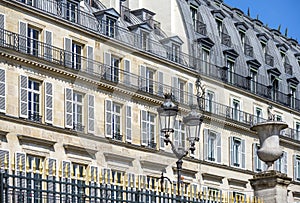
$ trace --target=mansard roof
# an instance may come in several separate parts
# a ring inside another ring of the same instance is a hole
[[[280,44],[278,44],[276,45],[278,49],[279,49],[284,52],[286,52],[288,50],[288,46],[286,44],[282,43]]]
[[[221,10],[215,10],[211,11],[211,12],[213,16],[218,18],[222,20],[226,17],[226,14]]]
[[[184,43],[180,38],[180,37],[176,35],[176,36],[169,37],[161,40],[159,41],[164,44],[166,42],[172,41],[173,42],[180,44],[180,45]]]
[[[235,25],[237,29],[244,31],[244,32],[248,30],[248,28],[249,28],[245,22],[236,22]]]
[[[102,10],[95,12],[94,13],[95,16],[103,15],[104,14],[112,16],[116,18],[119,18],[120,16],[120,14],[113,8],[107,8],[109,9]]]
[[[144,22],[130,26],[128,26],[128,29],[132,31],[133,30],[135,30],[139,28],[149,31],[153,30],[152,29],[150,25],[146,22]]]

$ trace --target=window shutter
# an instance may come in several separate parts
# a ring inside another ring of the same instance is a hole
[[[124,82],[126,85],[130,85],[131,83],[130,79],[131,65],[131,61],[130,61],[127,59],[125,59],[124,62],[124,71],[125,69],[124,78]]]
[[[105,110],[106,114],[105,119],[105,131],[106,137],[112,138],[112,112],[113,104],[111,100],[106,100],[105,103],[106,101]]]
[[[180,134],[179,125],[179,121],[177,120],[176,119],[174,127],[174,131],[173,136],[174,134],[173,141],[175,146],[179,147],[180,139],[179,141],[180,137],[179,139],[180,135],[178,134]]]
[[[94,56],[94,48],[90,46],[87,46],[87,70],[89,73],[93,73],[94,71],[94,62],[93,64]]]
[[[71,162],[69,161],[64,160],[63,162],[62,160],[62,177],[65,178],[71,178]]]
[[[48,164],[49,176],[56,176],[57,174],[57,160],[52,158],[48,158]]]
[[[143,110],[141,110],[141,144],[143,145],[147,145],[148,141],[148,126],[147,111]]]
[[[257,172],[258,166],[257,167],[258,159],[257,152],[258,146],[257,142],[256,144],[255,142],[253,145],[253,171],[256,172]]]
[[[126,107],[126,140],[127,142],[131,142],[132,140],[132,125],[131,127],[132,123],[132,107],[128,105]]]
[[[95,98],[94,95],[90,95],[89,93],[88,98],[88,133],[94,133],[95,129],[95,101],[94,102]]]
[[[163,82],[164,78],[163,76],[163,72],[158,72],[158,95],[160,96],[164,96],[164,86]]]
[[[23,75],[20,75],[20,110],[20,117],[24,118],[28,118],[28,77]]]
[[[21,168],[22,172],[25,172],[26,168],[26,154],[21,152],[16,152],[15,157],[15,169],[16,171],[20,171]]]
[[[52,83],[48,82],[45,82],[45,122],[51,124],[53,123],[53,87]]]
[[[242,166],[242,168],[245,168],[245,163],[246,159],[245,154],[245,140],[241,140],[241,146],[242,144],[241,148],[242,146],[241,152]]]
[[[283,167],[283,171],[282,172],[286,174],[287,174],[287,152],[283,152],[283,157],[282,161],[283,161],[282,165]]]
[[[299,181],[297,180],[298,176],[298,169],[297,164],[298,166],[297,161],[297,155],[293,155],[293,157],[294,163],[293,161],[294,165],[294,181]]]
[[[142,91],[147,91],[146,76],[146,67],[144,65],[140,65],[140,82],[139,80],[140,84],[139,85]]]
[[[4,26],[5,20],[5,16],[2,14],[0,14],[0,44],[3,46],[5,44],[5,40],[4,29],[5,27]]]
[[[64,65],[67,67],[72,68],[72,40],[69,38],[65,37],[64,40],[64,48],[65,52],[64,57]]]
[[[203,159],[205,160],[208,160],[208,141],[209,133],[209,129],[204,129],[204,154],[203,157],[204,155]]]
[[[98,182],[99,177],[98,176],[99,170],[98,172],[98,167],[96,166],[92,166],[92,164],[89,168],[90,171],[89,172],[91,176],[91,181],[94,182]]]
[[[188,83],[188,104],[191,105],[193,104],[193,98],[194,94],[193,93],[193,83],[189,82]]]
[[[19,35],[20,33],[19,40],[19,50],[22,52],[26,52],[27,42],[27,23],[20,21],[19,22]]]
[[[234,142],[233,141],[233,137],[231,137],[229,138],[230,142],[230,166],[234,166],[234,161],[233,146]]]
[[[217,152],[216,155],[217,155],[216,160],[218,163],[221,163],[221,153],[222,155],[221,146],[221,133],[216,133],[216,147],[217,145],[216,152]]]
[[[73,89],[69,88],[65,88],[65,126],[66,128],[70,128],[73,129]]]
[[[0,112],[5,113],[6,111],[6,97],[5,99],[6,93],[6,76],[5,71],[4,69],[0,69]]]
[[[105,73],[104,78],[107,80],[111,80],[111,53],[107,52],[106,53],[105,51],[104,56],[105,71],[104,75]]]
[[[3,169],[5,168],[5,162],[6,160],[8,164],[7,166],[9,169],[10,160],[9,151],[1,149],[0,152],[0,168]]]
[[[165,141],[165,137],[164,133],[163,133],[159,131],[160,139],[160,149],[165,149],[165,144],[164,139]]]
[[[175,100],[175,101],[179,101],[179,100],[178,96],[179,97],[178,82],[178,78],[176,77],[172,77],[172,93]]]
[[[52,58],[52,32],[50,31],[45,30],[45,47],[44,51],[45,51],[44,55],[46,60],[50,60],[51,62]]]

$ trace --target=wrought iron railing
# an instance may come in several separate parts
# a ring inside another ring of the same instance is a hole
[[[73,126],[73,130],[80,132],[84,132],[85,126],[84,126],[80,123],[75,123],[74,121]]]
[[[123,139],[123,135],[122,135],[119,133],[114,133],[112,139],[119,141],[122,141]]]
[[[39,113],[32,113],[28,112],[28,120],[41,123],[42,121],[42,117],[43,116],[39,115]]]
[[[148,177],[144,180],[143,178],[127,179],[127,174],[123,175],[119,178],[113,177],[109,174],[96,173],[87,171],[88,174],[76,175],[67,169],[63,171],[60,175],[55,175],[56,171],[39,167],[38,171],[18,170],[16,165],[16,171],[14,168],[11,173],[6,169],[2,169],[0,176],[0,186],[1,190],[0,197],[1,202],[68,202],[72,203],[83,202],[92,202],[131,203],[138,202],[149,203],[158,202],[171,203],[175,202],[198,203],[236,203],[257,202],[262,202],[262,200],[256,197],[252,197],[244,195],[235,195],[234,192],[203,190],[197,185],[185,184],[185,187],[182,188],[181,195],[177,195],[176,184],[170,184],[169,182],[161,181],[157,178]]]
[[[154,141],[149,141],[148,143],[148,147],[154,149],[158,148],[157,147],[157,143]]]

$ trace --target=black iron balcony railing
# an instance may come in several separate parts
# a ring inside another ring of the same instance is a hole
[[[285,73],[291,75],[293,75],[293,71],[292,66],[288,63],[285,62],[284,65]]]
[[[80,123],[75,123],[74,121],[73,126],[73,130],[80,132],[84,132],[85,126],[84,126]]]
[[[195,32],[196,32],[202,35],[206,36],[207,34],[206,24],[205,24],[202,22],[198,20],[194,20],[194,26]]]
[[[153,141],[149,141],[148,143],[148,147],[154,149],[158,148],[157,147],[157,143],[156,143]]]
[[[28,112],[28,120],[41,123],[42,121],[42,117],[43,116],[39,115],[39,113],[32,113]]]
[[[230,35],[226,34],[228,33],[221,32],[221,43],[226,46],[229,47],[231,47],[231,39]]]
[[[119,133],[115,132],[117,133],[113,133],[113,137],[112,138],[113,140],[122,141],[123,140],[123,136]]]
[[[244,46],[244,54],[247,56],[253,57],[253,47],[250,45],[245,43]]]
[[[266,53],[265,56],[265,63],[268,65],[273,67],[274,65],[274,57]]]

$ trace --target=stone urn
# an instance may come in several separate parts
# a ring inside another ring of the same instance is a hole
[[[256,131],[259,137],[260,144],[260,148],[257,152],[258,157],[267,164],[268,168],[267,171],[271,170],[271,167],[276,160],[281,156],[283,152],[279,145],[279,136],[281,131],[289,126],[286,123],[282,122],[269,120],[269,121],[261,123],[259,123],[255,125],[250,128],[251,130]]]

